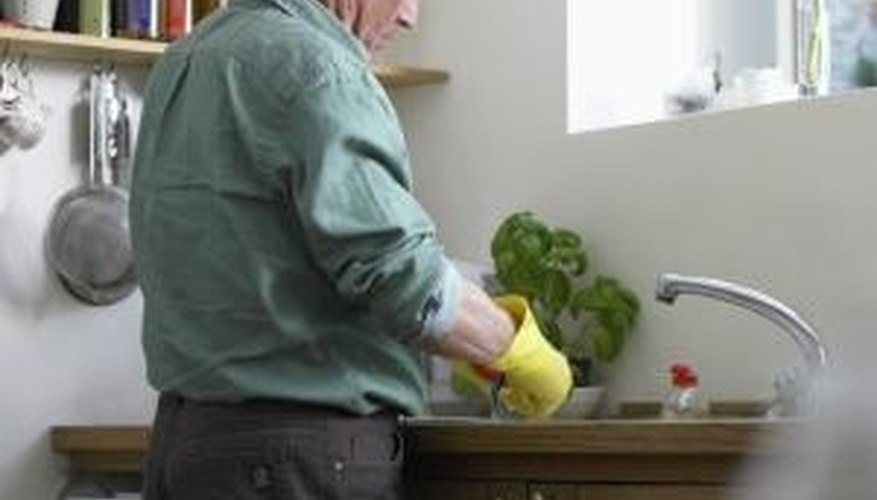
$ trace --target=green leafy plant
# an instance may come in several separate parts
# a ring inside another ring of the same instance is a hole
[[[616,279],[602,275],[593,276],[589,271],[590,263],[580,235],[570,229],[550,227],[530,212],[513,213],[503,221],[494,234],[491,243],[491,251],[499,292],[520,294],[528,299],[542,331],[548,340],[567,356],[573,369],[576,385],[588,385],[591,360],[607,363],[617,358],[636,322],[640,308],[636,295]]]

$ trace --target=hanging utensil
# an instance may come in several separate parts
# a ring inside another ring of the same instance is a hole
[[[103,70],[95,70],[90,79],[89,173],[87,183],[68,192],[56,204],[51,217],[46,240],[46,249],[48,261],[66,288],[77,298],[91,305],[105,305],[115,303],[132,293],[137,286],[127,216],[129,198],[125,190],[111,181],[113,177],[110,164],[111,154],[108,148],[111,129],[108,110],[115,105],[112,100],[118,98],[115,77]]]

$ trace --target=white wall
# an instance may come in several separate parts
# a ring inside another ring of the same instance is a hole
[[[669,309],[650,300],[656,273],[663,271],[699,273],[755,285],[799,308],[823,333],[834,349],[857,335],[868,335],[875,316],[872,218],[877,202],[871,192],[877,176],[870,168],[872,117],[877,116],[877,95],[861,94],[811,103],[742,111],[578,136],[565,135],[565,3],[512,0],[443,0],[423,2],[423,25],[417,37],[407,37],[398,56],[451,69],[453,76],[449,85],[395,92],[412,147],[419,195],[436,217],[449,250],[460,256],[485,262],[490,234],[501,217],[513,210],[531,207],[552,220],[584,231],[597,266],[630,282],[644,302],[642,323],[630,348],[612,375],[615,399],[660,397],[665,387],[660,375],[672,360],[690,360],[700,372],[710,397],[750,397],[769,393],[772,371],[795,360],[791,343],[762,322],[727,306],[690,298]],[[56,424],[147,422],[154,397],[144,385],[138,339],[140,300],[137,295],[113,307],[95,309],[79,305],[64,293],[43,267],[40,244],[51,203],[78,180],[76,166],[82,163],[83,122],[73,127],[70,108],[88,66],[39,61],[38,85],[55,109],[50,136],[34,151],[0,157],[0,495],[2,499],[39,500],[49,499],[62,478],[48,448],[47,429]],[[127,74],[126,83],[142,86],[143,74]]]
[[[46,138],[31,152],[12,151],[0,157],[0,498],[12,500],[51,500],[62,483],[61,466],[49,450],[48,430],[52,425],[72,424],[145,422],[152,412],[153,396],[145,386],[139,344],[139,319],[141,300],[138,293],[113,306],[97,308],[83,306],[68,295],[45,267],[42,250],[43,235],[53,202],[78,183],[86,161],[87,119],[78,103],[89,66],[36,59],[35,78],[38,93],[53,109]],[[143,72],[128,71],[123,74],[126,84],[143,85]],[[139,97],[132,100],[135,116],[139,111]]]

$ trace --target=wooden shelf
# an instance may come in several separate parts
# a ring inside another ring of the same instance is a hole
[[[168,44],[161,42],[116,38],[103,38],[86,35],[24,29],[2,26],[0,30],[0,47],[7,48],[13,53],[22,53],[53,58],[70,59],[91,62],[112,62],[120,64],[149,65],[155,62],[165,49]],[[404,87],[441,83],[449,80],[449,75],[446,71],[412,67],[381,63],[374,66],[375,73],[379,80],[387,87]]]
[[[425,85],[443,83],[449,80],[450,76],[448,72],[441,70],[394,65],[383,63],[373,65],[374,72],[380,82],[389,87],[408,87]]]
[[[150,426],[61,426],[51,429],[51,447],[55,451],[68,457],[71,470],[74,474],[128,474],[140,472],[143,458],[148,446]]]
[[[154,62],[162,53],[166,46],[164,43],[147,41],[115,38],[103,38],[85,35],[3,27],[0,30],[0,43],[14,53],[23,53],[53,58],[83,60],[91,62],[106,61],[137,65],[148,65]]]

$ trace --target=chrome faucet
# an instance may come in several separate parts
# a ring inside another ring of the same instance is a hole
[[[776,395],[769,411],[773,416],[791,416],[807,414],[812,411],[813,382],[824,370],[827,364],[827,351],[815,330],[790,308],[777,300],[759,291],[735,284],[715,279],[703,277],[684,276],[676,274],[662,274],[657,278],[656,299],[671,305],[679,295],[686,294],[699,295],[730,303],[747,309],[773,322],[791,336],[802,353],[806,364],[804,372],[798,369],[788,369],[781,372],[774,381]]]

